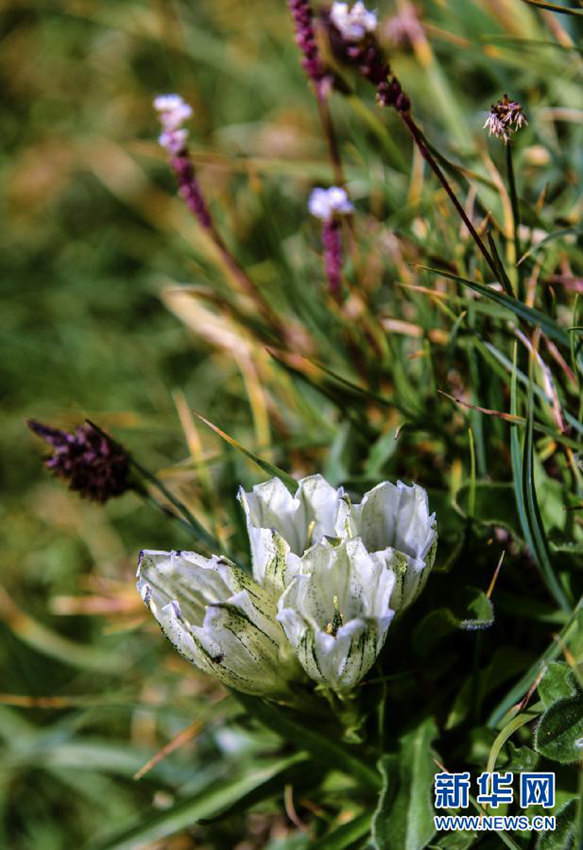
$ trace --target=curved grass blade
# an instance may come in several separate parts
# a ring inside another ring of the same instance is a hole
[[[537,8],[546,10],[557,13],[578,16],[583,15],[583,10],[579,9],[575,9],[548,2],[541,0],[521,0],[526,4]]]
[[[534,327],[540,326],[543,332],[550,338],[566,347],[569,347],[569,335],[564,329],[560,327],[546,314],[536,308],[530,308],[515,298],[496,291],[485,285],[467,279],[442,269],[437,269],[421,265],[417,267],[450,279],[462,284],[483,295],[495,303],[509,310]]]
[[[541,517],[534,481],[534,448],[533,444],[534,404],[534,394],[532,390],[532,376],[529,390],[527,406],[527,421],[522,460],[522,493],[525,513],[525,517],[533,547],[533,553],[545,580],[547,587],[554,597],[557,603],[564,612],[570,613],[572,606],[563,588],[556,575],[552,562],[550,550]]]
[[[196,411],[194,411],[196,416],[226,442],[251,460],[264,471],[270,475],[279,478],[293,495],[296,493],[298,485],[296,480],[285,472],[273,464],[263,459],[243,446],[236,440],[204,417]]]

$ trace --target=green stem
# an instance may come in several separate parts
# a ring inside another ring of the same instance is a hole
[[[218,542],[202,525],[194,516],[182,501],[177,498],[156,476],[130,456],[129,459],[132,466],[143,478],[154,486],[177,510],[184,517],[185,523],[204,543],[211,551],[216,551],[221,547]]]
[[[520,220],[519,201],[516,186],[512,152],[512,142],[507,142],[506,149],[507,173],[512,211],[513,219],[513,235],[515,250],[515,262],[517,270],[518,282],[518,296],[520,300],[524,300],[523,273],[523,266],[518,264],[521,255],[519,234]]]

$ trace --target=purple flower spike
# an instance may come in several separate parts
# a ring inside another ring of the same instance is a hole
[[[52,452],[45,460],[45,466],[57,476],[68,482],[69,488],[83,497],[99,503],[103,503],[131,489],[129,457],[123,448],[106,435],[89,424],[81,425],[73,432],[54,428],[33,420],[27,420],[28,427],[51,447]]]
[[[313,25],[313,14],[308,0],[288,0],[288,5],[294,22],[296,34],[296,42],[303,55],[302,66],[307,75],[317,86],[322,83],[325,76],[325,69],[320,57]]]
[[[341,291],[342,259],[341,218],[351,214],[354,208],[348,197],[346,190],[341,187],[333,186],[327,189],[318,187],[313,190],[308,201],[308,206],[310,213],[322,221],[322,241],[324,252],[324,264],[330,292],[335,298],[339,298]]]

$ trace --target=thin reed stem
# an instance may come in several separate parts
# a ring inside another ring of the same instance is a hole
[[[497,279],[499,275],[499,271],[494,260],[456,196],[451,186],[440,167],[425,143],[422,135],[409,111],[399,111],[399,115],[408,128],[420,152],[431,168],[442,185],[487,263]]]

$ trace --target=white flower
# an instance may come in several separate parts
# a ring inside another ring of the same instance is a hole
[[[226,685],[246,693],[275,697],[285,696],[290,680],[300,671],[276,617],[277,596],[260,587],[246,574],[225,559],[214,557],[207,559],[193,552],[168,552],[146,551],[141,554],[138,570],[138,590],[166,636],[184,657],[201,669],[214,675]]]
[[[255,486],[250,494],[240,489],[238,497],[245,511],[252,556],[253,574],[256,581],[281,592],[299,572],[304,571],[303,556],[310,548],[326,538],[345,540],[355,536],[361,539],[368,552],[378,554],[397,576],[390,606],[396,611],[405,608],[418,596],[424,586],[435,559],[437,540],[435,514],[429,514],[427,492],[416,484],[408,486],[402,483],[383,482],[364,495],[361,504],[352,505],[342,488],[334,489],[320,474],[301,479],[294,497],[278,478]]]
[[[325,537],[342,538],[347,536],[350,505],[342,490],[333,488],[321,475],[312,475],[299,481],[297,490],[294,496],[278,478],[254,486],[250,493],[240,488],[238,496],[246,515],[252,558],[253,574],[256,581],[281,591],[300,569],[300,560],[305,551]]]
[[[427,491],[415,484],[408,486],[399,480],[396,485],[389,482],[382,482],[365,494],[360,504],[352,506],[350,516],[352,533],[361,538],[368,551],[377,553],[396,574],[396,583],[391,599],[391,607],[397,611],[407,607],[422,591],[435,559],[437,544],[437,532],[435,514],[429,514]]]
[[[349,4],[345,2],[334,2],[330,14],[331,21],[341,34],[347,41],[356,42],[360,41],[366,34],[374,32],[378,23],[376,14],[367,10],[363,3],[359,0],[349,9]]]
[[[368,552],[360,539],[351,539],[337,545],[324,540],[307,552],[302,559],[302,572],[295,577],[280,598],[278,606],[278,618],[303,667],[311,678],[341,693],[349,690],[357,684],[372,666],[385,641],[387,631],[394,614],[388,605],[395,582],[395,575],[386,565],[383,558]]]
[[[349,200],[346,192],[343,188],[334,186],[327,189],[321,188],[315,188],[311,194],[308,203],[309,212],[316,217],[325,220],[329,220],[336,215],[345,215],[351,213],[354,208],[352,204]]]

